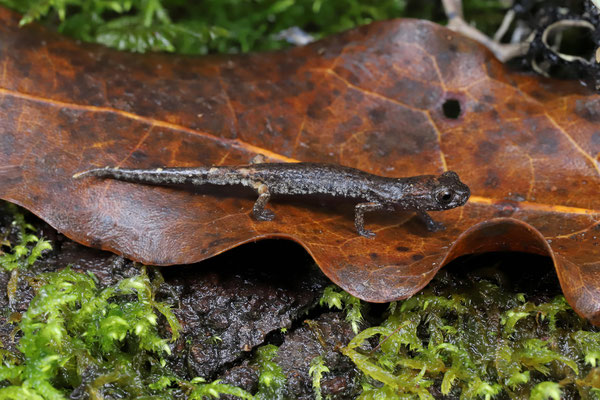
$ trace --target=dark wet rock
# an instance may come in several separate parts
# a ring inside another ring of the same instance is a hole
[[[251,393],[255,393],[258,389],[259,369],[257,366],[249,365],[248,361],[244,361],[242,365],[236,366],[227,370],[220,378],[223,384],[224,383],[239,387]],[[229,397],[223,396],[226,398],[237,399],[236,397],[230,396]]]
[[[291,327],[293,321],[302,316],[315,305],[328,281],[312,265],[308,256],[300,246],[284,241],[267,241],[244,246],[197,265],[170,267],[161,270],[165,279],[162,294],[175,295],[179,303],[174,311],[182,323],[187,372],[192,376],[202,376],[209,379],[213,378],[237,360],[248,358],[252,350],[263,343],[271,332]],[[176,367],[182,367],[181,361],[175,361]]]
[[[301,327],[288,334],[279,349],[278,354],[274,361],[282,368],[287,378],[288,391],[292,398],[299,399],[314,399],[312,379],[309,375],[310,363],[315,357],[322,356],[325,364],[331,371],[324,374],[321,382],[322,394],[324,398],[339,399],[348,399],[355,398],[360,392],[360,387],[355,369],[349,358],[342,355],[339,349],[347,344],[354,336],[350,324],[345,321],[342,313],[325,313],[312,321],[308,321]]]
[[[312,360],[316,357],[322,356],[325,364],[331,372],[324,373],[321,382],[321,393],[324,398],[346,400],[356,398],[360,393],[360,385],[357,378],[357,372],[350,360],[340,353],[339,349],[347,344],[354,335],[350,326],[344,319],[343,312],[325,312],[314,319],[305,321],[278,340],[283,340],[273,361],[279,365],[286,377],[285,399],[305,400],[314,399],[315,395],[312,385],[312,378],[309,374]],[[240,366],[232,368],[219,377],[224,382],[239,386],[254,394],[258,389],[259,368],[252,357],[244,362]],[[225,395],[224,399],[234,399]]]
[[[108,252],[85,247],[67,239],[61,244],[60,251],[46,262],[53,264],[56,270],[63,268],[68,265],[77,272],[92,273],[97,278],[99,287],[104,287],[113,285],[123,279],[139,275],[140,269],[138,265],[122,257]]]

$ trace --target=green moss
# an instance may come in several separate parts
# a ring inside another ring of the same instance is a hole
[[[346,321],[350,323],[354,334],[358,333],[360,325],[363,321],[362,308],[362,304],[360,300],[338,288],[337,286],[331,285],[326,288],[320,300],[320,305],[322,306],[326,305],[330,308],[336,308],[340,310],[344,309],[346,316]]]
[[[406,16],[424,18],[440,22],[445,20],[439,5],[433,1],[399,0],[208,0],[190,2],[183,0],[0,0],[0,4],[10,7],[24,13],[22,25],[39,19],[48,24],[56,24],[59,31],[78,39],[102,44],[119,49],[139,52],[152,51],[163,51],[193,54],[246,52],[253,50],[271,50],[289,46],[277,33],[292,27],[300,27],[316,39],[374,21]],[[485,30],[493,31],[499,24],[504,12],[502,0],[470,0],[465,4],[469,19]]]
[[[0,3],[24,13],[23,24],[36,20],[59,21],[59,30],[78,39],[94,42],[129,51],[176,51],[180,53],[203,54],[210,52],[232,52],[277,49],[288,45],[275,35],[284,29],[296,26],[308,28],[316,38],[376,20],[400,15],[404,8],[404,0],[371,0],[367,1],[349,0],[256,0],[251,2],[246,0],[206,0],[198,2],[188,2],[181,0],[4,0]]]
[[[259,367],[260,372],[259,379],[259,388],[254,397],[257,400],[270,400],[285,399],[285,392],[286,378],[280,366],[272,360],[277,356],[278,349],[277,346],[271,345],[266,345],[257,349],[256,356],[256,363]]]
[[[20,272],[32,267],[41,256],[45,252],[52,249],[50,242],[42,238],[38,238],[34,233],[35,229],[32,225],[26,222],[24,214],[18,207],[13,204],[7,203],[2,203],[2,207],[8,214],[12,215],[13,219],[11,226],[11,230],[16,232],[16,243],[12,243],[8,239],[9,233],[8,231],[0,244],[9,250],[5,252],[0,252],[0,266],[3,270],[11,273],[6,289],[9,302],[13,301],[19,282],[20,276]]]
[[[132,278],[124,279],[116,285],[101,290],[97,288],[93,276],[78,273],[67,268],[59,272],[43,274],[39,278],[40,287],[18,327],[22,334],[19,344],[19,362],[6,362],[0,369],[0,376],[5,383],[0,392],[0,398],[11,398],[11,393],[27,391],[47,399],[62,399],[69,390],[82,384],[82,374],[86,374],[87,391],[90,395],[103,393],[116,395],[126,392],[145,394],[147,385],[166,373],[162,355],[171,353],[167,340],[160,337],[157,331],[157,311],[167,319],[172,331],[172,339],[176,338],[180,329],[179,324],[167,305],[155,301],[150,280],[145,273]]]
[[[18,327],[22,334],[18,348],[19,354],[3,354],[3,364],[0,368],[0,399],[66,399],[73,390],[82,386],[91,398],[113,397],[171,399],[178,393],[186,395],[190,399],[218,398],[222,393],[252,400],[252,395],[238,388],[215,381],[207,384],[201,377],[188,382],[175,376],[165,365],[163,357],[171,352],[168,341],[160,336],[157,329],[157,320],[160,315],[165,318],[171,330],[171,342],[179,336],[180,325],[168,305],[154,300],[153,284],[143,270],[141,275],[126,279],[102,290],[98,289],[93,276],[75,272],[66,267],[63,271],[44,274],[39,277],[41,285]]]
[[[443,271],[433,284],[411,299],[390,305],[387,318],[379,325],[365,329],[352,339],[342,352],[352,360],[365,376],[364,390],[359,399],[374,399],[383,397],[409,399],[433,399],[433,392],[470,399],[510,398],[514,399],[597,398],[600,387],[600,369],[596,366],[600,355],[600,334],[597,329],[575,314],[561,295],[546,302],[528,302],[522,293],[513,293],[485,279],[468,282],[449,284],[450,276]]]
[[[321,380],[324,373],[330,372],[329,368],[325,364],[323,356],[317,356],[311,360],[311,365],[309,369],[309,374],[312,378],[312,384],[315,395],[315,400],[322,400],[321,387]]]
[[[249,400],[254,399],[254,396],[240,388],[225,384],[221,384],[219,380],[217,380],[211,383],[205,383],[204,379],[200,378],[194,378],[191,382],[194,386],[194,391],[193,389],[188,398],[190,400],[201,400],[209,398],[219,398],[223,395],[230,395]]]
[[[9,252],[5,252],[0,255],[0,267],[6,271],[11,271],[19,269],[23,270],[32,266],[38,259],[44,251],[53,249],[49,241],[39,238],[34,234],[35,228],[30,224],[25,221],[25,217],[18,207],[9,203],[3,203],[3,207],[13,216],[12,226],[17,230],[17,237],[18,243],[14,244],[9,241],[5,238],[1,244],[9,248]]]

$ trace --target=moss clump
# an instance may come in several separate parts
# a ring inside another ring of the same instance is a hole
[[[312,384],[315,395],[315,400],[322,400],[321,387],[321,380],[324,373],[330,372],[329,368],[325,365],[325,361],[323,356],[316,356],[311,361],[311,365],[309,369],[309,374],[312,378]]]
[[[20,272],[28,269],[33,266],[43,253],[53,248],[50,242],[35,235],[35,228],[30,224],[26,222],[25,217],[18,207],[13,204],[7,203],[2,203],[2,206],[13,218],[10,229],[6,230],[3,235],[0,245],[3,245],[5,251],[0,251],[0,268],[11,273],[6,290],[7,296],[10,302],[12,302],[18,287]],[[14,233],[15,239],[11,242],[8,237]]]
[[[448,395],[453,398],[472,399],[510,398],[515,399],[600,399],[600,368],[596,367],[600,354],[600,334],[597,329],[575,314],[561,295],[544,302],[528,301],[523,294],[513,292],[487,279],[468,280],[459,282],[443,270],[434,283],[417,295],[405,301],[390,304],[387,318],[380,325],[364,329],[342,350],[365,375],[364,391],[359,399],[433,399],[435,395]]]
[[[266,345],[257,349],[256,359],[255,361],[259,368],[260,372],[258,386],[258,391],[254,397],[257,400],[275,400],[285,398],[285,392],[286,378],[280,366],[272,360],[277,356],[278,347],[274,345]]]
[[[76,272],[66,267],[63,271],[43,274],[39,278],[40,289],[23,316],[18,328],[21,333],[17,354],[2,353],[3,364],[0,368],[0,399],[65,399],[75,392],[85,392],[91,398],[147,398],[167,399],[182,397],[193,399],[217,398],[223,393],[246,399],[255,397],[241,389],[215,381],[207,384],[201,377],[188,381],[174,375],[166,366],[163,356],[171,353],[168,341],[160,336],[157,327],[158,316],[165,317],[172,332],[171,341],[179,336],[180,324],[168,305],[154,300],[154,286],[145,273],[126,279],[104,289],[98,289],[93,276]]]
[[[0,379],[8,383],[0,391],[0,398],[12,398],[16,393],[24,397],[34,394],[42,398],[53,399],[63,398],[67,392],[85,383],[87,393],[92,397],[111,394],[117,396],[128,392],[142,395],[150,384],[165,374],[161,355],[171,353],[167,340],[160,337],[157,331],[157,311],[165,317],[171,328],[174,339],[180,330],[177,320],[166,304],[155,302],[151,283],[147,275],[143,274],[123,280],[116,285],[100,290],[92,276],[75,272],[67,268],[59,272],[39,275],[40,288],[22,318],[18,328],[22,334],[19,344],[18,361],[7,361],[0,369]]]
[[[17,244],[11,243],[6,236],[2,240],[1,245],[8,247],[9,251],[0,253],[0,267],[6,271],[13,271],[19,269],[23,270],[32,266],[38,259],[44,251],[53,249],[50,242],[42,238],[38,238],[34,233],[35,229],[32,225],[26,222],[24,214],[20,211],[18,207],[9,203],[3,203],[3,207],[7,209],[14,219],[12,223],[13,229],[17,231]]]
[[[340,289],[336,286],[333,285],[326,288],[320,300],[319,304],[322,306],[326,305],[330,308],[336,308],[339,310],[344,310],[346,317],[346,321],[350,323],[353,331],[356,335],[359,331],[359,328],[363,321],[362,309],[363,307],[362,303],[359,299]]]

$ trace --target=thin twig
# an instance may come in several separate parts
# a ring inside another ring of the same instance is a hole
[[[500,42],[502,38],[505,34],[509,28],[516,14],[514,10],[513,9],[509,9],[505,15],[502,22],[500,26],[494,35],[493,40],[496,42]]]
[[[491,50],[498,59],[503,62],[518,56],[526,54],[529,48],[530,38],[528,38],[522,42],[516,43],[503,44],[489,37],[477,29],[466,22],[463,17],[462,0],[442,0],[443,7],[448,19],[448,23],[447,27],[468,37],[479,42]],[[508,20],[507,25],[510,26],[510,20]],[[501,25],[499,32],[504,28]]]

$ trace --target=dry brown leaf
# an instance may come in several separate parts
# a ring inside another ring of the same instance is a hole
[[[582,315],[600,324],[600,241],[599,212],[600,97],[574,82],[560,82],[511,72],[479,45],[431,22],[413,20],[378,22],[307,46],[275,53],[197,58],[119,53],[102,47],[78,44],[33,25],[18,29],[18,15],[1,11],[0,42],[2,52],[0,146],[0,197],[28,208],[75,241],[113,251],[144,263],[164,265],[196,262],[246,242],[275,237],[294,239],[307,249],[327,276],[347,291],[365,300],[383,302],[410,296],[428,283],[442,265],[463,254],[490,251],[523,251],[552,256],[566,299]],[[372,240],[356,235],[351,205],[321,205],[302,200],[271,202],[277,218],[270,222],[256,222],[250,215],[255,196],[155,187],[108,180],[72,180],[72,173],[104,165],[139,168],[243,164],[260,152],[273,161],[311,161],[336,163],[387,176],[407,176],[456,170],[474,193],[465,207],[432,215],[447,226],[446,231],[430,233],[412,213],[368,216],[367,226],[378,233]],[[452,118],[452,106],[461,107],[458,117]]]

